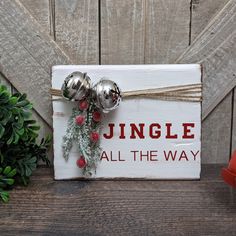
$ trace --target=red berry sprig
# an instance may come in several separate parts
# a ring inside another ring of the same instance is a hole
[[[101,113],[97,111],[94,111],[92,115],[93,120],[96,122],[100,122],[101,120]]]
[[[95,132],[92,132],[90,136],[91,141],[93,142],[97,142],[98,141],[100,137],[99,138],[99,133]]]
[[[79,103],[79,109],[83,111],[87,110],[89,106],[88,102],[85,98],[84,100],[80,100]]]
[[[78,103],[79,114],[75,117],[75,123],[76,125],[81,126],[78,131],[83,133],[87,135],[90,140],[89,145],[85,147],[82,148],[86,149],[90,149],[91,154],[95,159],[99,155],[97,149],[99,149],[99,142],[100,136],[98,131],[99,129],[102,116],[100,112],[96,107],[94,103],[88,98],[86,99],[80,100]],[[82,169],[86,173],[90,173],[90,172],[93,167],[89,165],[94,165],[89,162],[89,161],[91,157],[86,157],[86,160],[84,155],[88,155],[85,153],[86,154],[80,153],[82,154],[78,160],[76,162],[77,166]],[[93,153],[95,153],[96,157]]]
[[[77,117],[76,115],[75,121],[77,125],[82,126],[83,125],[85,121],[85,117],[82,115],[78,115]]]
[[[80,157],[77,161],[76,163],[79,168],[84,168],[86,165],[87,164],[85,158],[82,156],[80,156]]]

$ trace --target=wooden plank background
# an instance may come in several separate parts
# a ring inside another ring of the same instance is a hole
[[[236,52],[235,48],[236,34],[236,0],[178,0],[87,0],[42,0],[38,1],[26,0],[6,0],[0,2],[0,62],[1,80],[10,81],[9,86],[22,92],[27,92],[29,98],[35,105],[35,116],[42,126],[41,136],[51,131],[51,113],[50,96],[48,92],[50,85],[50,67],[55,64],[132,64],[155,63],[186,63],[199,62],[203,64],[204,70],[204,90],[202,136],[202,163],[224,163],[228,161],[232,150],[236,148],[236,114],[234,90],[236,83]]]
[[[20,235],[108,235],[132,235],[188,236],[205,235],[212,236],[235,235],[236,231],[235,224],[236,209],[235,207],[236,195],[231,194],[231,190],[218,175],[221,165],[203,165],[201,181],[86,181],[52,181],[52,170],[44,168],[38,169],[32,178],[31,186],[27,188],[19,187],[11,192],[11,200],[9,204],[0,204],[1,236]]]

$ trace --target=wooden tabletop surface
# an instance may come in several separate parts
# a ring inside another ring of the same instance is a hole
[[[34,175],[29,187],[18,187],[11,192],[11,201],[7,204],[0,203],[0,235],[115,235],[225,235],[236,235],[236,193],[221,180],[220,175],[221,165],[202,165],[202,179],[198,181],[133,181],[129,180],[123,181],[53,181],[53,170],[48,168],[39,168]]]

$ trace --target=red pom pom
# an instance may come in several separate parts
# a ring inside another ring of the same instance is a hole
[[[83,110],[87,110],[88,108],[88,104],[87,100],[82,100],[80,101],[79,102],[79,109],[83,111]]]
[[[84,168],[86,166],[86,162],[84,157],[82,155],[77,161],[76,163],[79,168]]]
[[[94,121],[96,122],[100,122],[101,120],[101,113],[97,111],[96,111],[94,112],[93,112],[92,116]]]
[[[76,124],[81,126],[82,125],[83,125],[85,121],[85,117],[81,115],[77,115],[79,116],[76,116],[75,120]]]
[[[99,134],[96,132],[92,132],[90,137],[93,142],[97,142],[99,139]]]

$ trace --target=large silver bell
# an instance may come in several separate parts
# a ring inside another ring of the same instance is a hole
[[[95,105],[105,113],[107,113],[117,108],[121,100],[121,92],[119,88],[116,83],[110,80],[106,79],[102,79],[94,86],[95,100]]]
[[[86,73],[81,73],[83,72],[76,71],[67,76],[65,79],[61,89],[62,91],[63,97],[68,100],[76,101],[84,99],[88,94],[91,86],[90,83],[90,79],[87,75]]]

